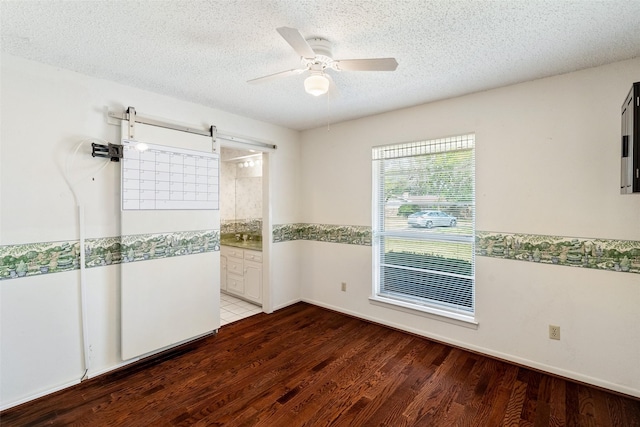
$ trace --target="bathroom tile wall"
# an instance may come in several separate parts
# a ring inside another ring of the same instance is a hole
[[[258,156],[258,154],[243,150],[231,149],[224,146],[221,151],[221,186],[220,190],[221,204],[221,220],[249,220],[262,217],[262,174],[261,157],[251,157],[244,160],[247,156]],[[255,166],[244,167],[244,163],[250,160]]]
[[[262,177],[236,177],[235,182],[236,191],[235,200],[235,214],[234,219],[261,218],[262,214]]]

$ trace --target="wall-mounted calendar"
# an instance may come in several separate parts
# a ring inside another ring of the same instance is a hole
[[[219,210],[219,158],[218,154],[159,145],[145,144],[146,148],[143,152],[137,148],[138,142],[129,140],[123,140],[122,180],[122,210]]]

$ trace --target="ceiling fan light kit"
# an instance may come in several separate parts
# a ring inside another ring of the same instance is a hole
[[[250,80],[249,83],[262,83],[273,79],[308,72],[312,73],[304,81],[305,92],[315,96],[319,96],[327,93],[332,83],[331,77],[324,71],[331,70],[338,72],[343,71],[395,71],[398,65],[396,58],[380,58],[333,60],[332,56],[331,43],[327,40],[320,38],[313,38],[305,40],[296,28],[281,27],[276,30],[300,56],[303,68],[281,72]]]
[[[306,92],[310,94],[315,96],[319,96],[324,94],[328,92],[330,83],[328,79],[324,75],[318,74],[313,74],[308,77],[304,80],[304,85]]]

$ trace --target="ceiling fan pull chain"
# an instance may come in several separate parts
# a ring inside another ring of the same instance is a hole
[[[327,132],[330,132],[330,115],[329,100],[330,96],[328,92],[327,95]]]

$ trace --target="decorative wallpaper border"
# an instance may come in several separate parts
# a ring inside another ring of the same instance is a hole
[[[575,267],[589,268],[621,272],[640,273],[640,241],[624,240],[578,238],[558,236],[536,235],[513,233],[504,233],[476,231],[476,255],[498,258],[542,263]]]
[[[249,233],[250,234],[262,234],[262,218],[251,218],[249,219],[225,220],[221,220],[220,225],[220,230],[221,234]]]
[[[85,264],[86,268],[172,257],[220,250],[220,233],[217,229],[179,232],[132,235],[113,237],[86,239],[85,244]],[[0,280],[75,270],[80,268],[80,241],[61,241],[0,246]]]
[[[294,223],[296,224],[273,225],[273,243],[298,240],[306,240],[326,242],[358,245],[371,246],[372,238],[372,234],[371,227],[367,226],[335,225],[323,224]]]
[[[476,231],[476,255],[481,256],[556,265],[640,274],[640,241],[587,238]],[[135,235],[87,239],[85,243],[85,264],[87,268],[187,255],[205,252],[220,251],[220,230],[201,230],[195,231]],[[80,267],[80,245],[77,240],[0,246],[0,280],[75,270]],[[303,240],[368,246],[372,245],[372,229],[368,226],[333,225],[327,224],[294,223],[273,226],[272,238],[274,243]],[[261,229],[262,221],[253,219],[228,222],[221,229],[257,233]]]
[[[576,267],[598,269],[621,272],[640,273],[640,241],[567,237],[513,233],[503,233],[476,231],[476,255],[489,257]],[[371,246],[372,232],[370,226],[353,226],[318,224],[296,223],[292,224],[275,225],[273,231],[273,243],[300,240],[306,240]]]

